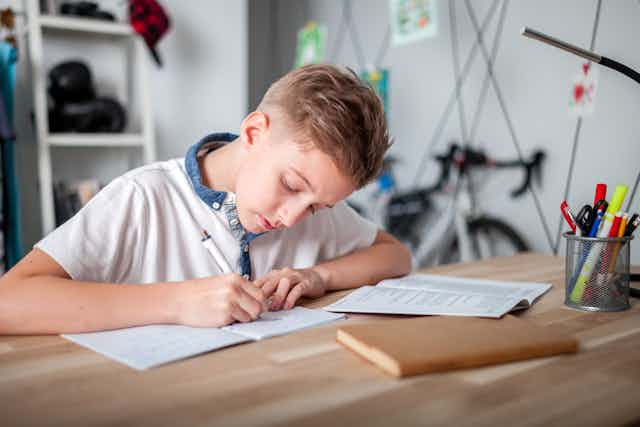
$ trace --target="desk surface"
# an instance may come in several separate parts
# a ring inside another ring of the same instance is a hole
[[[577,355],[551,357],[482,368],[396,379],[386,375],[335,342],[337,323],[284,336],[225,349],[143,372],[135,371],[56,336],[0,337],[0,425],[62,425],[66,426],[109,425],[195,426],[206,425],[381,425],[499,425],[622,425],[640,421],[640,307],[634,299],[630,310],[617,313],[590,313],[575,311],[563,306],[563,258],[526,253],[515,257],[433,268],[428,272],[469,277],[549,282],[555,286],[521,317],[575,334],[581,342],[581,351]],[[306,305],[310,307],[321,307],[342,297],[342,292],[328,295]],[[383,321],[390,316],[353,315],[347,322],[377,319]]]

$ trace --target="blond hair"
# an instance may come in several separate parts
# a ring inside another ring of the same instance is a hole
[[[339,68],[331,65],[308,65],[290,72],[271,85],[257,109],[267,113],[275,108],[284,114],[288,124],[321,151],[333,158],[337,165],[344,173],[353,178],[355,185],[360,188],[375,178],[381,171],[384,154],[390,145],[389,136],[383,107],[379,98],[371,87],[360,80],[352,70]]]

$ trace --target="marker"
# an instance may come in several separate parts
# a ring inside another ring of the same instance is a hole
[[[576,303],[580,303],[586,284],[590,279],[594,268],[600,258],[602,247],[596,246],[591,249],[581,269],[581,271],[571,292],[570,299]],[[617,185],[610,203],[604,216],[602,227],[595,230],[595,236],[600,237],[607,237],[611,229],[616,214],[620,208],[628,190],[627,185]],[[590,235],[594,233],[594,228],[592,228]],[[599,222],[596,218],[596,222]]]
[[[232,273],[233,271],[226,259],[214,243],[209,234],[206,230],[202,230],[202,238],[201,240],[204,247],[209,251],[224,274]]]
[[[640,216],[636,213],[632,215],[627,224],[625,232],[625,236],[631,236],[639,225],[640,225]]]
[[[617,237],[623,237],[625,234],[625,232],[627,224],[629,217],[627,213],[623,213]]]
[[[613,238],[617,237],[622,218],[622,212],[621,214],[620,212],[615,215],[614,220],[612,225],[608,236],[609,238]]]
[[[622,243],[618,242],[614,244],[608,268],[608,272],[612,274],[615,270],[615,266],[617,261],[618,254],[622,246]],[[627,223],[628,215],[627,213],[622,213],[622,215],[617,235],[616,237],[620,238],[624,236],[626,228]]]
[[[596,237],[604,216],[604,211],[600,210],[599,210],[597,214],[596,218],[589,233],[588,237]]]
[[[603,183],[598,183],[596,186],[594,201],[593,205],[595,206],[598,201],[606,199],[607,185]]]

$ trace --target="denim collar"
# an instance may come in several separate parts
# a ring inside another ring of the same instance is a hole
[[[230,133],[213,133],[204,137],[197,143],[191,146],[188,151],[185,158],[185,167],[193,188],[200,199],[208,206],[216,210],[220,210],[223,205],[228,205],[229,201],[225,204],[225,200],[227,197],[227,192],[221,191],[217,191],[202,184],[201,171],[197,156],[200,151],[208,144],[214,145],[216,143],[223,145],[238,138],[238,135]],[[233,203],[232,212],[227,212],[227,217],[231,220],[230,224],[234,235],[237,239],[247,243],[264,233],[257,234],[246,231],[239,222],[235,205],[235,200]],[[235,222],[230,214],[236,217]],[[212,147],[213,150],[220,147]]]
[[[197,143],[191,146],[188,151],[185,158],[185,166],[192,185],[195,191],[202,201],[210,207],[215,203],[222,204],[226,197],[227,193],[222,191],[217,191],[203,185],[202,183],[200,167],[198,162],[197,153],[207,144],[217,142],[225,144],[236,139],[238,136],[230,133],[213,133],[204,137]]]

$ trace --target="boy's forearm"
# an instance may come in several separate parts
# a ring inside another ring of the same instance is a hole
[[[135,285],[81,282],[54,276],[33,276],[9,283],[5,280],[0,285],[0,334],[51,334],[94,331],[155,323],[171,323],[175,322],[172,304],[172,290],[176,284]]]
[[[395,239],[384,233],[386,238],[376,240],[372,246],[354,252],[324,263],[312,267],[327,282],[327,290],[333,290],[348,289],[367,284],[374,284],[386,278],[401,276],[407,274],[411,271],[411,255],[408,249]]]

